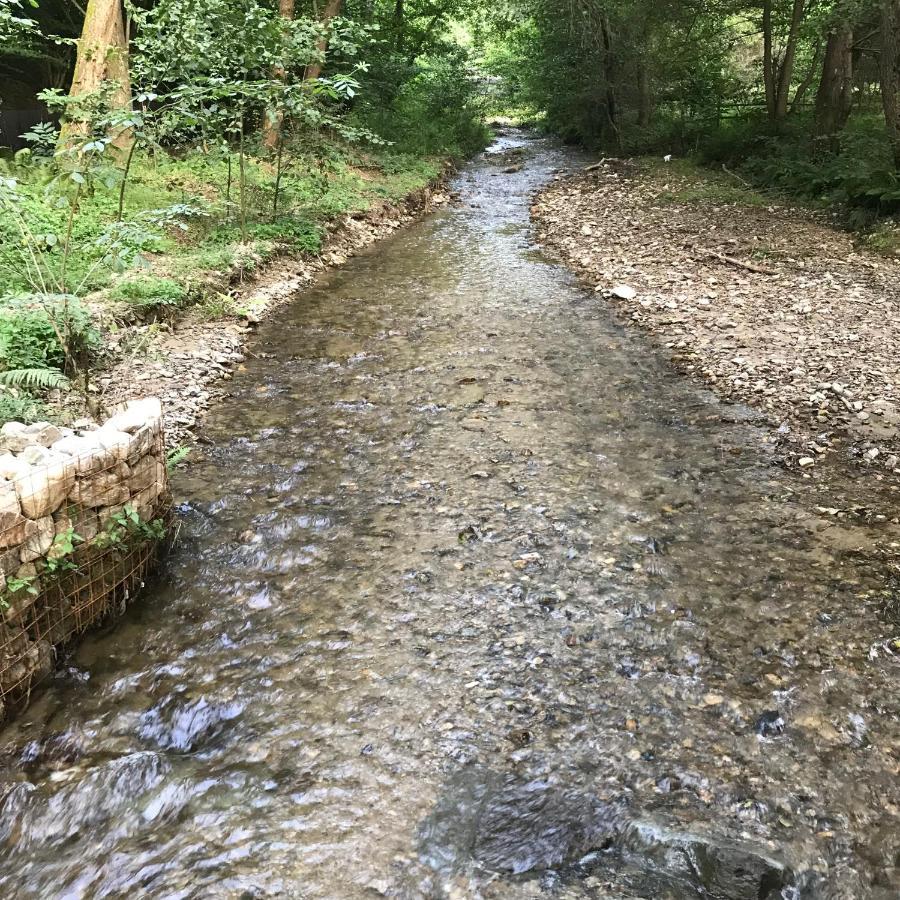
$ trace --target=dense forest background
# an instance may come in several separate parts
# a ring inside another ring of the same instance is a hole
[[[487,144],[491,117],[527,122],[606,154],[689,157],[725,170],[732,177],[840,207],[858,227],[894,215],[900,204],[900,0],[499,0],[125,0],[0,0],[0,210],[0,418],[35,418],[44,392],[63,389],[76,379],[89,396],[89,374],[102,353],[97,322],[156,324],[172,312],[201,305],[211,317],[235,312],[209,272],[234,281],[285,249],[318,253],[329,221],[406,197],[439,176],[447,159],[466,157]]]

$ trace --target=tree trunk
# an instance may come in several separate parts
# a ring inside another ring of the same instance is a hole
[[[617,148],[620,152],[622,148],[621,135],[618,122],[618,106],[615,91],[616,66],[613,53],[611,31],[608,18],[604,15],[600,19],[603,48],[603,59],[605,90],[605,109],[607,121],[615,139]]]
[[[882,99],[885,121],[894,159],[895,168],[900,169],[900,33],[900,0],[883,0],[880,25],[881,35],[880,74]]]
[[[638,106],[637,113],[637,123],[639,127],[646,128],[650,125],[652,113],[652,102],[650,88],[650,82],[648,70],[645,62],[642,60],[638,63],[637,74]]]
[[[773,55],[772,0],[763,0],[762,26],[763,36],[763,73],[766,104],[769,120],[775,120],[775,99],[776,95],[775,70]]]
[[[774,113],[774,121],[779,122],[787,117],[790,93],[790,86],[792,80],[800,29],[803,20],[805,9],[805,0],[794,0],[788,37],[778,74]]]
[[[316,47],[320,60],[313,62],[308,65],[304,76],[305,80],[313,80],[320,77],[323,65],[324,56],[328,47],[328,41],[326,36],[317,41]],[[343,0],[327,0],[325,7],[320,20],[322,24],[327,26],[333,18],[337,17],[341,12],[343,4]]]
[[[282,129],[284,114],[283,108],[279,107],[266,110],[263,126],[263,145],[270,151],[274,151],[280,148]],[[293,20],[295,12],[295,0],[279,0],[279,13],[282,20],[289,22]],[[284,65],[277,65],[273,71],[273,77],[284,82],[286,75]]]
[[[850,114],[852,102],[853,60],[853,29],[848,23],[841,23],[828,35],[821,79],[816,95],[815,110],[815,132],[817,136],[832,136],[842,131]]]
[[[404,43],[405,19],[405,11],[404,0],[395,0],[395,5],[393,17],[394,23],[394,48],[398,53],[402,52]]]
[[[94,92],[105,82],[112,82],[117,86],[109,101],[113,109],[131,109],[131,96],[127,46],[122,9],[120,0],[88,0],[81,37],[77,44],[76,64],[69,96],[73,98]],[[59,140],[61,147],[69,146],[75,137],[86,133],[88,123],[72,121],[63,124]],[[124,131],[114,137],[114,145],[123,149],[130,145],[130,136]]]
[[[817,72],[820,72],[820,60],[822,48],[821,41],[817,41],[815,47],[813,57],[806,73],[798,86],[791,104],[790,111],[792,115],[799,111],[814,80]]]

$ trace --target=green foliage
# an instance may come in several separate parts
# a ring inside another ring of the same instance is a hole
[[[68,379],[60,372],[45,368],[37,368],[33,369],[13,369],[0,372],[0,384],[10,387],[21,387],[31,390],[44,390],[52,388],[59,388],[68,386]]]
[[[124,548],[136,542],[141,543],[152,541],[159,541],[165,538],[167,531],[164,521],[158,518],[145,523],[131,504],[126,504],[122,510],[109,518],[104,527],[92,541],[92,545],[101,548]]]
[[[166,461],[167,471],[171,472],[187,458],[191,451],[191,447],[179,446],[167,452]]]
[[[28,393],[14,389],[0,389],[0,424],[10,421],[22,422],[27,424],[48,418],[48,412],[40,401]]]
[[[63,331],[68,328],[68,339],[72,353],[81,358],[86,357],[97,343],[97,334],[87,313],[77,299],[65,296],[24,294],[0,299],[0,371],[17,370],[50,369],[62,370],[66,362],[63,346]]]
[[[390,142],[397,152],[419,156],[447,155],[462,159],[482,149],[488,143],[489,133],[484,123],[481,97],[476,84],[468,77],[466,54],[458,47],[452,52],[446,51],[440,55],[421,58],[400,73],[393,73],[400,83],[388,83],[382,92],[375,91],[368,98],[364,95],[355,114],[361,122]]]
[[[188,292],[185,287],[170,278],[147,275],[139,275],[118,281],[110,293],[112,299],[123,300],[134,306],[141,308],[178,307],[182,306],[188,298]]]

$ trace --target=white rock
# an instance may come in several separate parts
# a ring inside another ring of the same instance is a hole
[[[611,294],[619,299],[628,300],[634,299],[637,295],[637,291],[631,286],[624,284],[619,284],[612,287]]]
[[[100,429],[92,434],[104,449],[112,451],[118,461],[124,461],[130,453],[132,445],[132,438],[126,432],[104,427]]]
[[[53,518],[48,515],[35,521],[27,521],[25,540],[20,549],[20,558],[23,564],[30,563],[44,556],[51,547],[55,534]]]
[[[25,520],[21,513],[21,509],[15,487],[11,482],[0,482],[0,547],[5,548],[19,544],[25,536]]]
[[[50,451],[41,445],[37,444],[31,444],[23,448],[19,453],[18,458],[32,466],[40,466],[45,464],[50,457]]]
[[[52,445],[51,450],[71,457],[76,465],[77,472],[81,474],[101,471],[115,464],[118,460],[117,452],[105,450],[97,436],[100,432],[93,432],[85,436],[75,436],[63,438]]]
[[[0,454],[0,476],[10,481],[29,476],[31,472],[31,466],[24,460],[16,457],[9,453]]]
[[[124,409],[116,414],[104,423],[103,428],[123,431],[133,433],[148,423],[161,421],[162,410],[160,401],[156,398],[147,398],[142,400],[129,401]]]
[[[61,430],[56,426],[47,422],[38,422],[25,427],[24,434],[31,438],[31,442],[45,447],[49,447],[63,436]]]
[[[127,502],[130,496],[127,480],[129,472],[128,467],[123,463],[117,463],[116,468],[79,478],[75,483],[68,496],[72,502],[89,508],[115,506]]]
[[[44,466],[33,468],[28,477],[19,479],[14,483],[23,513],[31,519],[38,519],[48,515],[57,509],[75,485],[76,469],[75,463],[70,459],[53,453]]]
[[[801,467],[809,467],[815,465],[815,460],[811,457],[801,457],[798,461],[798,465]]]

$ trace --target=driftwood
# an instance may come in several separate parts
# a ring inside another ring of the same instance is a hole
[[[755,273],[770,276],[777,276],[779,273],[771,269],[751,263],[743,261],[734,257],[719,253],[707,248],[701,248],[700,254],[711,257],[730,265]]]

